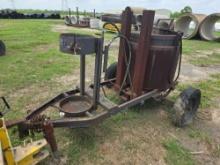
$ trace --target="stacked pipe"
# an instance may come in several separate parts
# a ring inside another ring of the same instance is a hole
[[[207,16],[203,14],[198,14],[186,13],[176,20],[175,25],[175,31],[179,31],[183,32],[183,38],[188,39],[193,39],[197,38],[209,41],[220,41],[220,36],[215,36],[214,33],[215,29],[215,25],[220,19],[220,13],[215,13]]]
[[[48,14],[42,13],[26,14],[20,13],[14,10],[0,10],[0,18],[3,19],[59,19],[61,18],[60,14],[56,13],[52,13]]]
[[[163,29],[170,29],[170,27],[172,19],[170,19],[170,17],[171,11],[164,9],[157,9],[159,10],[155,10],[154,24],[154,28],[155,27]],[[142,12],[147,9],[143,8],[131,7],[131,9],[133,13],[132,20],[132,24],[136,25],[134,26],[134,30],[136,31],[140,31],[141,24],[142,22],[143,14]],[[101,20],[105,22],[121,23],[121,14],[112,14],[108,13],[101,16]]]

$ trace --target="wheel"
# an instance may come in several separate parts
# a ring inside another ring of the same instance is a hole
[[[107,69],[105,73],[105,80],[107,80],[112,79],[116,77],[117,67],[117,62],[113,63],[107,68]]]
[[[0,40],[0,56],[6,55],[5,54],[6,50],[5,43],[4,45],[3,41]]]
[[[182,127],[186,126],[191,123],[192,123],[193,120],[199,107],[201,99],[201,91],[198,89],[197,89],[190,87],[182,92],[176,101],[174,105],[173,123],[178,127]]]
[[[113,63],[107,68],[107,69],[105,73],[105,75],[104,79],[107,80],[113,79],[116,78],[117,66],[117,62]],[[111,85],[106,86],[109,87],[111,87]]]

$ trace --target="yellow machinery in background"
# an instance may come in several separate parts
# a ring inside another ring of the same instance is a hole
[[[117,23],[113,25],[109,23],[105,23],[103,26],[104,29],[111,32],[116,33],[119,31],[117,30],[121,30],[121,24],[119,23]],[[114,25],[115,25],[115,26],[114,27]]]
[[[42,160],[48,157],[49,153],[47,150],[43,150],[43,148],[47,145],[47,141],[44,139],[32,142],[26,143],[24,141],[24,145],[18,146],[13,148],[10,140],[6,126],[3,118],[0,118],[0,165],[34,165],[38,163]]]

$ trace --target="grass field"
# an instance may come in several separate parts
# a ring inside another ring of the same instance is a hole
[[[214,32],[214,34],[216,37],[220,37],[220,32],[219,31],[215,31],[217,32]]]
[[[119,114],[94,127],[83,129],[56,129],[56,135],[58,142],[61,160],[58,164],[177,164],[181,165],[190,164],[205,164],[208,160],[214,164],[219,161],[219,150],[218,146],[220,141],[218,131],[220,125],[208,125],[207,122],[199,119],[188,128],[181,129],[177,129],[170,123],[170,116],[172,109],[169,101],[158,103],[154,101],[149,101],[144,106],[132,108],[125,112]],[[101,33],[95,30],[68,28],[64,26],[62,21],[50,20],[0,20],[0,39],[4,41],[7,47],[7,55],[0,58],[0,96],[6,96],[11,104],[13,111],[8,113],[5,117],[7,119],[13,119],[23,117],[27,110],[34,108],[60,92],[71,88],[76,85],[79,66],[79,57],[64,54],[59,51],[59,36],[61,32],[73,32],[87,34]],[[220,52],[219,43],[193,40],[183,40],[183,56],[184,62],[200,67],[216,67],[220,66]],[[202,114],[207,112],[210,113],[212,109],[219,108],[220,88],[220,74],[216,73],[209,78],[196,82],[181,82],[170,99],[175,98],[177,93],[189,85],[197,87],[202,90],[202,101],[200,110]],[[10,135],[14,146],[23,142],[17,138],[16,128],[10,131]],[[204,156],[191,154],[191,152],[202,150],[208,153]],[[42,164],[55,164],[55,161],[50,158]],[[108,41],[114,34],[106,34]],[[93,57],[89,57],[89,62],[92,61]],[[40,133],[37,138],[43,137]]]

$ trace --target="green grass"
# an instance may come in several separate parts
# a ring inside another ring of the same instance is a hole
[[[5,42],[7,49],[7,56],[1,57],[0,64],[0,89],[3,94],[8,93],[35,83],[50,81],[53,77],[57,77],[61,75],[70,73],[79,66],[79,59],[77,56],[73,56],[64,54],[59,51],[59,37],[60,33],[51,31],[54,25],[64,24],[62,20],[59,21],[55,20],[0,20],[0,33],[1,39]],[[85,34],[94,34],[94,31],[89,30],[85,29],[85,30],[73,28],[70,32]],[[111,36],[111,34],[106,34],[107,38]],[[101,32],[95,31],[97,33]]]
[[[219,158],[220,156],[220,145],[219,143],[216,147],[216,148],[213,153],[214,155],[215,156]]]
[[[183,40],[183,53],[186,55],[190,55],[194,54],[195,57],[197,53],[198,55],[197,51],[202,51],[213,50],[219,47],[219,42],[210,41],[194,40]]]
[[[183,57],[184,55],[186,60],[187,59],[191,64],[199,66],[203,66],[218,65],[220,64],[220,59],[219,46],[219,42],[213,41],[194,40],[183,40]]]
[[[190,130],[189,128],[189,134],[188,132],[189,137],[193,138],[194,139],[198,139],[202,141],[206,142],[210,144],[211,143],[211,139],[209,135],[205,132],[200,130],[191,128]]]
[[[207,66],[216,65],[220,64],[220,54],[218,53],[212,53],[212,54],[206,57],[194,58],[191,60],[191,63],[195,65],[202,66]]]
[[[216,107],[218,103],[213,100],[214,99],[218,97],[219,97],[220,89],[220,75],[218,74],[214,75],[211,75],[212,79],[208,80],[204,80],[200,82],[196,83],[184,84],[180,84],[177,86],[177,90],[182,91],[188,87],[188,86],[192,86],[192,87],[200,89],[202,94],[201,101],[201,108],[207,108]]]
[[[45,21],[33,20],[0,20],[0,23],[4,25],[0,30],[0,34],[1,38],[5,43],[7,48],[7,56],[1,57],[0,64],[0,85],[1,83],[0,89],[5,93],[11,92],[20,88],[23,88],[32,84],[41,82],[48,81],[54,77],[71,72],[73,67],[74,68],[78,67],[78,63],[76,58],[71,56],[65,55],[59,52],[58,48],[59,38],[59,33],[54,32],[50,31],[53,25],[61,23],[60,21],[53,21],[49,20]]]
[[[167,154],[165,159],[168,165],[194,165],[195,163],[192,157],[192,156],[189,151],[182,146],[177,140],[172,139],[165,141],[163,144],[166,150],[167,150]]]
[[[219,37],[220,37],[220,32],[216,32],[218,31],[214,32],[214,36]]]
[[[98,140],[95,133],[94,128],[89,128],[87,129],[78,129],[70,132],[67,136],[71,138],[68,139],[70,140],[70,144],[67,151],[68,156],[70,159],[68,160],[68,164],[76,164],[80,163],[79,160],[79,159],[81,156],[83,154],[87,156],[91,159],[95,159],[96,155],[96,148]]]

